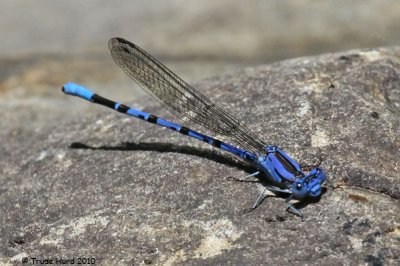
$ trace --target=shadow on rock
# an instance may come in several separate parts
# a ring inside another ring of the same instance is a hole
[[[204,149],[192,147],[187,145],[176,145],[169,143],[153,143],[144,143],[146,142],[136,143],[126,142],[116,146],[101,146],[95,147],[78,142],[74,142],[70,144],[70,149],[80,149],[103,150],[132,151],[155,151],[163,153],[165,152],[172,153],[177,153],[196,156],[208,159],[228,166],[237,168],[249,173],[254,173],[254,168],[248,163],[232,159],[227,156],[221,155],[212,151]]]

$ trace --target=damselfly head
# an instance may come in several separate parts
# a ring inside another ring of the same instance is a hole
[[[321,194],[321,186],[324,182],[326,179],[326,175],[324,171],[320,168],[315,168],[309,172],[305,177],[301,178],[296,178],[294,182],[292,183],[291,190],[294,196],[299,199],[306,197],[319,197]]]

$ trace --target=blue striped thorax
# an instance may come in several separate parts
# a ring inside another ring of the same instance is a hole
[[[321,193],[321,186],[324,182],[326,177],[325,172],[319,168],[315,168],[306,175],[303,173],[299,164],[283,151],[275,146],[266,146],[265,149],[267,153],[257,157],[257,167],[275,183],[280,184],[290,184],[289,188],[296,198],[303,198],[307,196],[318,197]]]

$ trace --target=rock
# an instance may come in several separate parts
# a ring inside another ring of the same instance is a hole
[[[295,59],[237,71],[199,82],[196,87],[228,111],[241,119],[266,142],[279,146],[301,162],[310,164],[322,159],[329,178],[340,188],[332,189],[329,185],[321,200],[298,205],[306,217],[304,221],[285,211],[284,198],[270,196],[253,212],[243,215],[243,210],[251,206],[262,189],[261,184],[229,182],[226,177],[246,175],[254,170],[233,156],[168,130],[98,107],[98,113],[62,115],[42,126],[26,128],[14,123],[1,131],[0,161],[1,263],[20,262],[23,257],[76,259],[80,257],[91,258],[103,264],[247,264],[251,265],[294,264],[393,264],[399,259],[400,215],[399,135],[400,129],[400,47],[360,50]],[[134,105],[167,119],[175,119],[148,97]]]

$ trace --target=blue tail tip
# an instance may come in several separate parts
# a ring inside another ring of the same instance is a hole
[[[90,101],[94,93],[88,89],[82,86],[72,82],[68,82],[62,87],[62,91],[66,94],[80,97]]]
[[[74,94],[72,95],[76,94],[76,91],[79,90],[80,85],[70,82],[68,82],[64,84],[61,89],[65,94]]]

